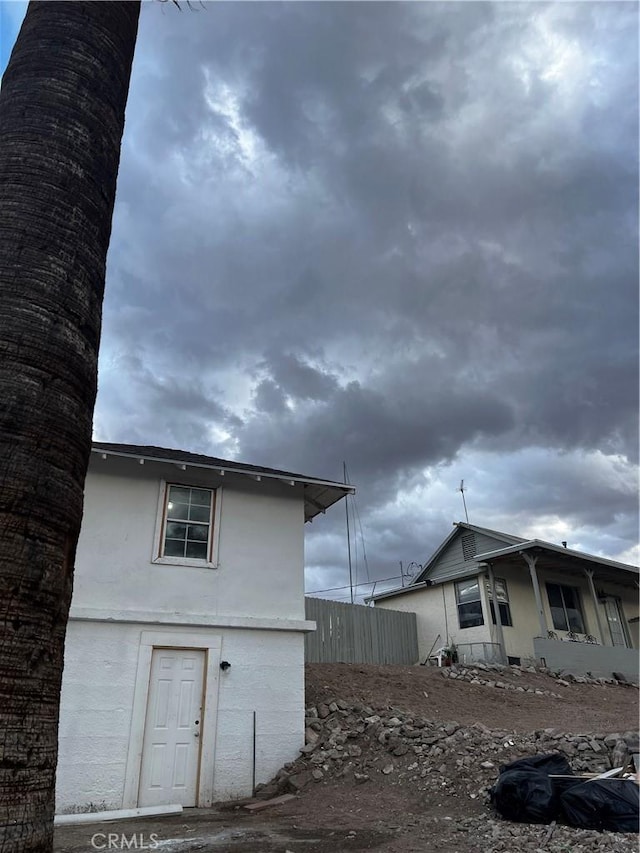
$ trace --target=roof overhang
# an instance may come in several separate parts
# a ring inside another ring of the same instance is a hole
[[[216,473],[220,476],[230,475],[246,477],[258,482],[262,480],[278,481],[291,487],[299,485],[303,488],[305,522],[312,521],[314,517],[325,512],[332,505],[348,495],[356,494],[353,485],[319,479],[277,470],[257,467],[252,465],[244,467],[241,463],[227,462],[218,459],[206,461],[207,457],[200,456],[198,460],[186,459],[187,455],[177,451],[174,456],[164,455],[171,451],[163,451],[162,455],[153,453],[150,449],[138,453],[134,447],[130,450],[108,448],[103,444],[99,443],[92,446],[92,454],[106,460],[109,456],[135,460],[139,465],[148,462],[172,466],[184,471],[191,469],[202,469]]]
[[[435,585],[429,581],[425,582],[412,583],[408,586],[384,591],[374,595],[369,596],[364,599],[365,602],[382,600],[388,598],[392,598],[420,590]]]
[[[628,585],[635,585],[640,577],[640,570],[634,566],[539,540],[534,539],[500,549],[475,555],[475,560],[479,563],[489,563],[493,566],[515,565],[520,566],[525,564],[523,557],[526,554],[536,558],[536,568],[541,569],[552,569],[561,566],[562,570],[583,574],[585,570],[592,570],[595,578]]]

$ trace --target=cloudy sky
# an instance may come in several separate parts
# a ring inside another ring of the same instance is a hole
[[[108,273],[95,436],[98,440],[159,444],[341,480],[344,460],[359,493],[351,517],[357,582],[398,576],[400,564],[423,563],[464,513],[459,486],[463,478],[470,522],[527,537],[537,537],[629,562],[638,560],[638,13],[637,3],[325,2],[206,3],[188,8],[152,2],[144,4],[129,100]],[[307,529],[307,590],[311,592],[348,584],[344,507],[338,506]],[[23,3],[8,3],[3,10],[5,46],[24,9]],[[325,597],[348,597],[349,589],[335,589]]]

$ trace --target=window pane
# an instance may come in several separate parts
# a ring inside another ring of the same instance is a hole
[[[190,540],[194,540],[208,542],[208,525],[195,525],[191,524],[188,526],[187,539]]]
[[[579,605],[578,606],[577,592],[574,588],[567,586],[562,585],[560,588],[564,601],[564,604],[567,610],[572,609],[578,609]]]
[[[499,603],[500,616],[501,622],[503,626],[512,626],[512,621],[510,609],[509,604],[503,603]]]
[[[165,542],[164,555],[172,557],[184,557],[185,545],[184,540],[175,540],[167,539]]]
[[[197,542],[187,541],[186,550],[186,557],[198,559],[207,559],[207,542]]]
[[[508,598],[506,582],[505,580],[496,578],[495,583],[496,597],[499,602],[508,602]],[[492,592],[490,580],[487,580],[485,586],[487,595],[490,601],[492,598]]]
[[[506,583],[503,579],[495,579],[495,583],[496,597],[499,602],[508,602],[508,597]]]
[[[571,630],[578,633],[585,633],[582,615],[578,609],[570,608],[572,609],[567,608],[567,614]]]
[[[191,505],[190,510],[189,516],[189,520],[197,522],[209,522],[210,518],[210,507],[206,506]]]
[[[182,519],[187,520],[189,517],[189,505],[187,504],[173,501],[169,501],[167,508],[167,517],[173,519]]]
[[[476,626],[480,626],[484,624],[482,612],[481,601],[459,605],[458,607],[460,628],[464,628]]]
[[[547,593],[550,606],[562,608],[563,606],[563,600],[560,585],[551,583],[547,583]]]
[[[187,526],[184,524],[172,522],[168,522],[166,529],[166,537],[173,539],[180,539],[184,540],[186,537]]]
[[[480,598],[479,585],[477,580],[470,580],[457,583],[456,586],[457,601],[462,604],[466,602],[477,601],[479,602]]]
[[[209,507],[211,503],[211,493],[209,490],[195,489],[191,489],[191,504]]]
[[[510,607],[508,603],[503,603],[499,602],[498,605],[499,606],[500,618],[502,626],[510,627],[513,623],[511,617]],[[496,623],[496,616],[493,602],[490,602],[490,606],[492,621],[495,626]]]
[[[567,621],[565,615],[564,608],[560,607],[553,607],[553,605],[550,609],[553,623],[553,627],[558,630],[569,630]]]
[[[169,493],[169,501],[172,502],[189,503],[190,497],[190,488],[186,487],[170,486]]]
[[[559,630],[568,630],[568,625],[565,614],[563,597],[560,585],[547,582],[546,586],[551,615],[554,629]]]

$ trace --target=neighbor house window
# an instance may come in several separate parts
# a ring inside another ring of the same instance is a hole
[[[209,561],[211,552],[213,508],[215,494],[213,490],[174,485],[167,485],[163,535],[160,557],[183,558]]]
[[[460,628],[466,628],[476,626],[480,626],[484,624],[479,581],[475,578],[455,583],[456,597]]]
[[[583,614],[581,608],[578,589],[570,586],[552,583],[547,583],[546,587],[554,629],[558,630],[573,631],[577,633],[585,633]]]
[[[500,615],[500,621],[503,626],[513,626],[506,581],[503,579],[495,578],[495,584],[496,596],[498,603]],[[496,624],[496,618],[493,600],[492,601],[491,584],[487,581],[486,586],[488,599],[490,603],[490,607],[493,624]]]

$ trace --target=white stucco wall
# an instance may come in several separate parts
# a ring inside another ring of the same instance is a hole
[[[380,600],[375,602],[376,608],[405,612],[416,613],[416,621],[419,661],[424,662],[439,634],[441,638],[437,643],[437,648],[446,644],[446,631],[441,589],[437,587],[430,588],[407,592],[389,599]]]
[[[157,612],[216,614],[304,619],[304,515],[301,487],[265,480],[258,482],[228,474],[223,478],[198,469],[178,470],[175,466],[147,464],[140,466],[133,460],[105,459],[93,460],[86,483],[84,517],[77,551],[73,606],[84,607],[142,610]],[[159,498],[162,478],[192,486],[220,487],[219,559],[217,568],[153,564]]]
[[[210,637],[221,643],[220,657],[232,664],[226,672],[215,669],[218,680],[215,707],[206,708],[204,724],[212,727],[207,741],[215,746],[212,789],[214,799],[252,795],[255,711],[255,782],[265,782],[285,763],[294,759],[303,743],[304,695],[304,616],[304,519],[302,487],[263,479],[259,482],[227,473],[224,478],[206,471],[156,464],[138,465],[134,460],[93,457],[86,485],[84,519],[77,552],[73,600],[67,635],[61,705],[57,811],[131,807],[131,762],[133,733],[144,721],[135,686],[149,683],[149,666],[140,671],[140,652],[144,631],[161,631],[180,638],[176,645],[184,648],[190,637]],[[154,563],[159,497],[163,478],[173,483],[214,488],[220,486],[219,541],[217,568]]]
[[[91,804],[108,810],[129,806],[123,801],[132,722],[136,678],[149,679],[149,672],[137,672],[140,637],[146,625],[72,620],[69,624],[61,706],[60,747],[57,782],[57,813],[84,810]],[[256,716],[256,783],[268,781],[283,764],[293,759],[303,744],[304,678],[304,640],[301,632],[231,630],[210,631],[222,639],[221,657],[231,663],[231,668],[219,674],[217,708],[204,709],[202,738],[208,724],[215,727],[214,800],[251,795],[253,774],[253,711]],[[196,629],[162,625],[162,631],[183,636]]]
[[[483,597],[483,610],[485,617],[485,625],[460,629],[454,582],[448,582],[426,587],[375,602],[375,606],[393,610],[416,613],[419,655],[420,661],[424,662],[439,634],[440,638],[437,642],[436,649],[451,643],[462,644],[483,642],[487,643],[492,642],[491,633],[486,623],[487,609],[486,601]]]

